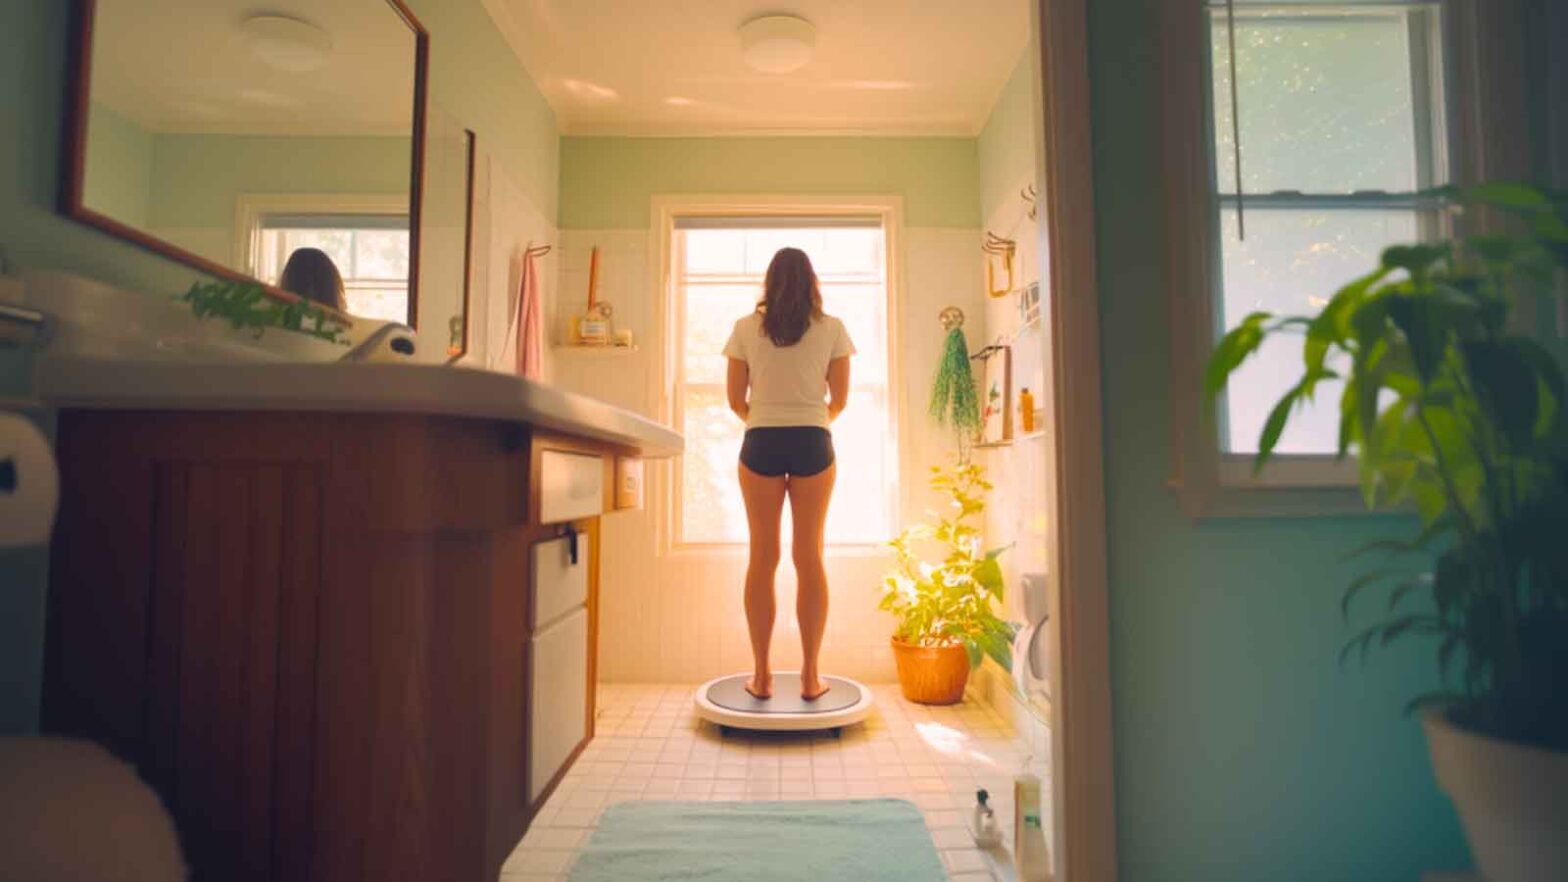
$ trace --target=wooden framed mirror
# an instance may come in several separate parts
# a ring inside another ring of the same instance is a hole
[[[423,259],[420,265],[423,295],[420,302],[420,348],[452,364],[462,359],[471,349],[471,282],[474,245],[474,220],[476,135],[437,102],[428,108],[422,228]]]
[[[348,314],[418,326],[429,35],[401,0],[285,0],[259,8],[246,0],[76,0],[60,210],[72,218],[224,280],[261,283],[274,298],[305,297]]]

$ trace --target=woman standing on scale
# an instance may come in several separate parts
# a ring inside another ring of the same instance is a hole
[[[744,597],[755,667],[745,690],[761,700],[772,696],[769,648],[776,612],[774,578],[780,559],[781,511],[787,498],[793,522],[792,555],[798,581],[797,614],[802,639],[801,698],[814,701],[828,691],[817,666],[828,610],[828,588],[824,562],[825,520],[835,478],[834,452],[829,426],[846,406],[849,383],[849,357],[856,351],[840,319],[824,314],[818,280],[808,256],[797,248],[783,248],[775,254],[766,273],[764,296],[753,313],[737,321],[722,354],[728,357],[727,390],[730,407],[747,425],[737,473],[750,527],[750,550]]]

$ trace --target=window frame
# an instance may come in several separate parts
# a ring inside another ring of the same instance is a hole
[[[902,283],[902,197],[879,195],[812,196],[812,195],[661,195],[651,198],[653,289],[658,292],[659,325],[665,337],[659,361],[659,416],[666,425],[682,426],[684,300],[677,288],[675,241],[676,223],[680,217],[877,217],[883,231],[887,355],[886,394],[890,425],[884,443],[894,476],[885,501],[891,524],[895,523],[909,488],[904,486],[899,438],[906,437],[907,417],[896,393],[902,382],[899,336]],[[663,464],[662,499],[653,500],[666,514],[657,544],[663,554],[745,554],[746,543],[690,542],[682,536],[684,454]],[[828,543],[830,557],[882,555],[883,542]]]
[[[1280,454],[1260,473],[1253,473],[1253,455],[1226,453],[1222,439],[1224,410],[1208,407],[1200,392],[1203,368],[1221,332],[1223,285],[1221,209],[1236,196],[1222,191],[1215,149],[1210,14],[1225,7],[1223,0],[1188,0],[1164,5],[1162,70],[1167,91],[1161,120],[1167,188],[1165,198],[1171,344],[1170,382],[1172,458],[1167,484],[1188,517],[1307,516],[1368,513],[1360,494],[1355,462],[1317,454]],[[1375,0],[1371,2],[1307,3],[1285,0],[1244,5],[1320,9],[1326,14],[1354,14],[1359,9],[1403,6],[1427,9],[1425,64],[1430,76],[1420,83],[1412,76],[1417,102],[1441,117],[1427,122],[1440,128],[1418,175],[1435,175],[1440,168],[1457,184],[1476,180],[1478,147],[1470,135],[1473,114],[1463,112],[1474,94],[1473,50],[1460,43],[1462,14],[1474,14],[1472,0]],[[1326,194],[1260,193],[1244,195],[1247,209],[1259,211],[1282,208],[1421,208],[1414,193]],[[1446,220],[1435,214],[1421,220],[1423,235],[1447,234]]]
[[[348,193],[244,193],[237,197],[232,250],[235,264],[254,276],[261,251],[261,237],[265,218],[274,215],[341,215],[402,216],[410,219],[410,252],[419,247],[412,224],[409,200],[405,194]]]

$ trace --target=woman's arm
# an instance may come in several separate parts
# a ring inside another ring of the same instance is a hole
[[[749,386],[749,369],[746,361],[729,357],[727,375],[727,395],[730,408],[744,422],[749,414],[749,404],[747,399]]]
[[[831,422],[846,408],[850,382],[850,357],[846,355],[831,359],[828,366],[827,379],[829,394],[828,413]]]

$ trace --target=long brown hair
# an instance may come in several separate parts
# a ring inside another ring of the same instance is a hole
[[[778,346],[787,347],[796,344],[804,336],[811,322],[823,316],[821,293],[816,275],[808,255],[799,249],[787,246],[779,250],[771,260],[766,274],[764,296],[757,309],[762,315],[762,333]]]
[[[317,248],[305,247],[297,249],[290,255],[279,278],[278,287],[312,301],[343,312],[346,307],[343,282],[337,267],[326,253]]]

